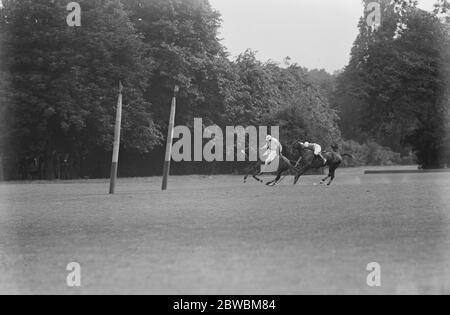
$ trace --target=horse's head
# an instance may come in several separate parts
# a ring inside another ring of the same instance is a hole
[[[301,153],[305,148],[304,143],[302,141],[298,140],[297,140],[293,143],[292,147],[292,151],[297,151],[295,152]]]
[[[302,163],[310,163],[314,158],[314,152],[308,149],[303,141],[299,140],[297,140],[292,146],[292,152],[296,152],[294,154],[304,162]]]

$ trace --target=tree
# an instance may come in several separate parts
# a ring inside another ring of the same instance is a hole
[[[447,70],[449,61],[447,52],[449,37],[445,27],[436,16],[416,8],[413,3],[409,3],[400,14],[396,11],[388,11],[384,16],[383,23],[378,30],[370,30],[362,19],[360,26],[360,34],[355,42],[350,63],[338,80],[335,99],[340,112],[344,128],[344,135],[359,140],[374,139],[384,145],[407,154],[411,147],[417,152],[422,167],[434,167],[443,166],[442,152],[445,152],[444,133],[445,120],[448,103],[445,96],[449,83]],[[351,129],[344,127],[352,122],[358,126]],[[398,29],[399,21],[402,27]]]
[[[0,37],[1,49],[0,73],[5,80],[0,81],[0,112],[5,120],[1,127],[0,147],[19,162],[31,158],[38,157],[45,162],[46,178],[53,178],[60,156],[69,153],[75,161],[78,176],[107,177],[113,138],[116,97],[119,79],[124,83],[124,110],[120,174],[126,176],[159,175],[163,157],[162,135],[166,130],[170,99],[174,84],[181,85],[176,124],[191,126],[193,118],[201,117],[206,125],[216,124],[222,127],[233,125],[281,125],[283,142],[288,143],[301,137],[328,146],[341,140],[336,113],[329,104],[330,82],[321,80],[328,76],[322,72],[309,72],[300,66],[288,64],[284,68],[273,62],[260,63],[250,49],[233,61],[229,60],[227,52],[219,40],[220,14],[213,9],[207,0],[131,0],[79,1],[82,8],[82,26],[73,28],[66,25],[66,2],[61,0],[5,0],[0,13]],[[182,165],[184,174],[209,171],[205,163]],[[218,171],[230,171],[226,166],[212,166]]]
[[[253,51],[249,50],[236,58],[235,66],[239,81],[239,89],[235,90],[233,101],[227,104],[229,116],[238,124],[271,125],[281,127],[281,138],[285,145],[299,139],[306,139],[321,143],[326,147],[330,147],[334,142],[339,143],[342,139],[337,123],[337,116],[335,111],[331,109],[325,92],[311,82],[307,70],[295,64],[289,64],[287,68],[283,68],[272,62],[262,63],[257,60]]]
[[[326,70],[322,69],[315,69],[307,71],[307,72],[309,80],[312,82],[320,89],[330,102],[331,102],[336,89],[336,75],[328,73]]]
[[[26,0],[5,0],[0,19],[0,32],[4,38],[3,43],[4,61],[1,69],[10,75],[7,101],[2,106],[7,113],[10,133],[8,140],[12,152],[16,157],[33,156],[42,156],[46,163],[46,178],[53,178],[55,161],[59,154],[70,153],[76,158],[79,165],[94,152],[106,152],[111,151],[118,82],[122,80],[126,87],[123,125],[124,149],[148,152],[160,141],[158,126],[153,123],[150,103],[144,100],[143,95],[153,64],[121,5],[120,0],[92,1],[79,1],[83,9],[82,28],[69,28],[66,23],[66,1]]]
[[[177,121],[184,124],[192,122],[194,117],[205,117],[205,122],[218,122],[220,115],[213,115],[223,112],[223,102],[220,96],[220,83],[223,72],[226,72],[226,53],[218,38],[218,33],[220,25],[220,14],[214,11],[207,0],[187,0],[183,1],[175,0],[123,0],[130,17],[136,28],[142,35],[143,42],[147,45],[152,58],[156,61],[154,74],[149,83],[146,95],[147,99],[155,105],[155,114],[157,118],[165,122],[168,116],[167,100],[175,84],[181,85],[181,90],[179,96],[180,107],[177,114]]]

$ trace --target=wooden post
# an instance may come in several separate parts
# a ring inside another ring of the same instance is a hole
[[[119,91],[117,107],[116,112],[116,121],[115,125],[114,144],[113,152],[111,169],[110,184],[110,194],[115,194],[115,190],[117,177],[118,167],[119,154],[120,144],[121,129],[122,111],[122,93],[123,87],[121,82],[119,82]]]
[[[170,172],[170,167],[172,155],[172,149],[174,130],[175,119],[176,107],[176,97],[179,90],[179,86],[175,86],[174,90],[174,94],[172,99],[170,115],[168,132],[166,148],[166,152],[164,164],[162,189],[163,191],[167,190],[168,183],[168,179]]]

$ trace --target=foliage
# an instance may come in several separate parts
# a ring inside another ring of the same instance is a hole
[[[419,163],[424,167],[443,167],[448,159],[449,144],[446,135],[448,131],[448,114],[449,106],[448,89],[450,85],[449,59],[449,34],[445,25],[433,14],[417,9],[413,1],[402,5],[401,15],[396,11],[386,9],[381,27],[376,31],[369,29],[363,18],[359,25],[360,33],[354,44],[350,62],[343,73],[338,77],[336,91],[334,97],[334,105],[339,111],[342,131],[345,138],[363,142],[369,139],[374,139],[382,145],[391,147],[395,151],[408,155],[412,148],[417,154]],[[393,8],[391,3],[385,0],[386,8]],[[399,32],[397,28],[399,21],[404,25]]]
[[[124,147],[149,152],[160,140],[160,134],[153,120],[150,103],[143,98],[152,64],[133,26],[130,22],[119,0],[93,1],[79,1],[83,8],[83,27],[70,29],[66,24],[65,1],[27,0],[20,1],[6,0],[1,11],[0,21],[1,33],[4,38],[2,45],[2,71],[9,73],[7,93],[2,93],[2,108],[8,118],[9,141],[11,152],[19,158],[31,156],[41,156],[47,161],[46,178],[54,177],[52,166],[57,155],[69,153],[82,160],[95,150],[109,150],[112,142],[118,83],[121,79],[126,87],[123,123]]]
[[[399,153],[395,153],[389,147],[384,147],[373,141],[369,141],[363,144],[357,142],[352,140],[349,140],[342,143],[342,152],[350,154],[355,158],[353,159],[344,159],[345,165],[350,166],[363,166],[367,165],[374,166],[387,166],[404,164],[408,165],[412,165],[414,162],[412,157],[402,159]]]

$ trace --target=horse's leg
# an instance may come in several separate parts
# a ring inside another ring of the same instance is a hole
[[[294,181],[294,185],[296,185],[298,182],[301,176],[305,174],[308,169],[309,168],[304,168],[300,170],[295,177]]]
[[[261,173],[253,175],[253,178],[257,181],[261,183],[263,183],[263,179],[262,181],[258,176],[262,174]]]
[[[295,169],[290,163],[288,160],[287,163],[281,164],[279,166],[276,179],[272,181],[267,183],[268,186],[275,186],[281,182],[283,174],[291,169]],[[281,159],[280,157],[280,162],[283,161],[287,162],[286,161],[286,160],[283,156]]]
[[[300,178],[303,174],[301,173],[299,173],[295,176],[294,181],[294,185],[298,185],[297,184]]]
[[[254,179],[261,183],[263,183],[263,179],[262,181],[258,176],[261,176],[263,174],[260,170],[259,172],[255,173],[253,176]]]
[[[269,181],[265,184],[268,186],[272,186],[281,176],[280,171],[277,172],[277,177],[273,180],[271,181]]]
[[[326,185],[331,186],[332,183],[335,178],[335,171],[333,171],[329,182],[329,183]]]
[[[277,182],[281,177],[281,176],[279,173],[276,178],[273,180],[266,183],[267,186],[273,186],[275,182]]]
[[[320,185],[323,185],[326,181],[328,179],[331,177],[331,172],[329,168],[328,176],[321,180]]]
[[[320,185],[321,185],[325,184],[326,180],[330,178],[331,176],[332,175],[328,175],[327,177],[322,180],[321,179]]]
[[[246,183],[248,178],[253,172],[253,175],[256,171],[258,169],[254,166],[250,166],[250,167],[246,169],[248,170],[246,176],[244,178],[244,183]]]
[[[282,173],[280,173],[280,174],[272,185],[273,186],[277,186],[282,180],[283,179],[285,178],[281,176],[284,174]]]
[[[262,164],[258,164],[255,166],[254,173],[252,176],[255,180],[261,183],[263,183],[263,179],[262,181],[259,177],[260,176],[263,174],[262,169]]]
[[[331,185],[335,178],[335,174],[337,167],[338,166],[331,168],[330,169],[330,177],[331,177],[329,182],[328,185],[328,186],[332,186]]]
[[[282,177],[284,172],[282,172],[279,177],[281,177],[277,180],[275,180],[274,184],[271,186],[276,186],[281,183],[281,182],[287,175],[283,177]]]
[[[281,177],[283,173],[284,172],[280,171],[277,173],[277,177],[274,180],[270,181],[267,183],[265,184],[268,186],[275,186],[281,178]]]
[[[250,176],[251,172],[250,170],[249,173],[248,171],[244,178],[243,182],[246,183],[249,176]]]

